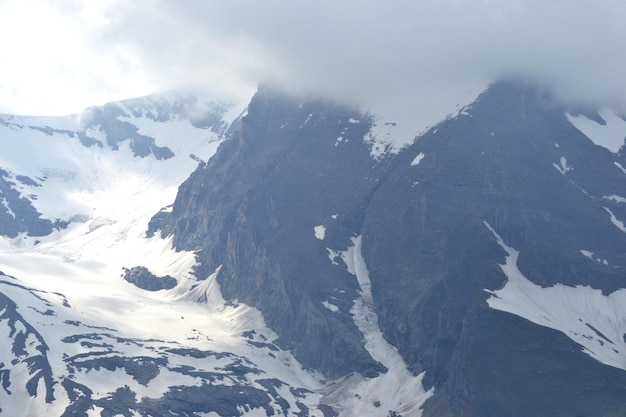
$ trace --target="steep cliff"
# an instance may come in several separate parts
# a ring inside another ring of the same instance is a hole
[[[201,167],[181,186],[171,214],[162,214],[152,219],[151,230],[161,229],[164,236],[173,233],[175,246],[181,249],[200,250],[197,276],[202,279],[222,265],[217,279],[225,297],[259,307],[269,325],[279,333],[281,346],[291,349],[304,364],[332,376],[340,376],[355,370],[371,376],[385,370],[364,349],[361,335],[349,313],[358,286],[354,276],[330,262],[328,248],[346,248],[350,237],[358,233],[363,212],[361,205],[376,185],[387,164],[386,160],[378,161],[370,158],[370,146],[362,140],[370,128],[371,121],[356,110],[317,100],[298,100],[264,87],[252,100],[238,132],[224,144],[207,164]],[[333,311],[324,306],[324,300],[331,300],[339,311]]]

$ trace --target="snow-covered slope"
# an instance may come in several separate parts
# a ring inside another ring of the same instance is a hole
[[[26,287],[21,280],[3,275],[0,279],[1,300],[0,335],[2,339],[2,368],[4,390],[0,390],[0,409],[11,415],[60,415],[70,412],[80,415],[98,415],[105,410],[138,410],[149,415],[162,415],[165,410],[177,410],[171,402],[183,397],[191,405],[179,405],[177,411],[215,412],[221,415],[240,415],[236,411],[250,410],[245,415],[264,415],[271,410],[299,409],[297,402],[315,411],[320,395],[313,393],[322,387],[319,376],[303,370],[289,354],[281,351],[270,342],[277,336],[265,328],[259,314],[248,307],[182,302],[170,295],[157,296],[129,288],[122,292],[119,277],[111,276],[111,291],[79,297],[71,291],[69,296]],[[49,267],[50,263],[39,261],[39,267]],[[84,290],[88,282],[79,287]]]
[[[0,168],[6,172],[5,179],[12,182],[16,190],[34,206],[43,219],[68,223],[87,223],[79,233],[93,230],[103,224],[117,221],[119,217],[135,216],[144,217],[173,201],[177,187],[195,168],[199,161],[207,161],[223,139],[227,127],[243,110],[242,106],[208,102],[199,110],[198,99],[180,98],[180,106],[194,104],[193,113],[203,113],[217,120],[207,127],[192,123],[187,114],[191,109],[159,118],[158,109],[167,101],[165,97],[107,104],[101,108],[92,108],[79,115],[52,118],[36,117],[0,116],[0,139],[2,146],[0,157]],[[9,202],[6,208],[15,211]]]
[[[150,217],[173,202],[178,186],[202,162],[209,159],[226,136],[228,128],[245,107],[170,95],[132,100],[87,110],[84,114],[57,118],[2,116],[0,130],[3,151],[0,155],[0,167],[6,172],[5,179],[19,194],[17,201],[29,201],[42,218],[58,222],[50,233],[37,236],[26,229],[16,236],[2,238],[0,257],[0,289],[1,375],[0,410],[13,416],[78,414],[95,415],[113,410],[136,414],[160,415],[177,398],[188,396],[189,406],[178,406],[180,412],[191,410],[222,415],[264,415],[272,410],[311,408],[311,415],[323,415],[316,408],[322,383],[318,374],[304,371],[289,353],[281,351],[270,342],[277,337],[265,327],[259,313],[244,305],[226,305],[213,278],[198,282],[193,275],[194,253],[172,251],[171,239],[145,236]],[[171,291],[147,292],[123,280],[123,268],[143,266],[157,276],[168,275],[176,279],[179,285]],[[5,208],[17,218],[19,207],[6,203]]]

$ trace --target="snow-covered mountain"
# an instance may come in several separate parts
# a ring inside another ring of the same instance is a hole
[[[626,118],[609,109],[567,108],[552,101],[548,92],[521,80],[495,83],[476,100],[409,142],[397,125],[354,108],[318,99],[294,98],[265,86],[246,104],[175,92],[94,107],[79,115],[52,118],[0,115],[0,272],[0,410],[8,415],[95,416],[272,416],[617,416],[626,414],[626,195]]]
[[[171,239],[145,238],[149,218],[172,203],[178,186],[201,163],[210,158],[247,105],[216,102],[193,96],[166,95],[108,104],[76,116],[49,118],[3,116],[0,137],[2,141],[3,247],[1,256],[2,336],[0,408],[8,415],[65,415],[136,414],[161,415],[165,409],[234,415],[245,409],[278,410],[316,405],[319,394],[309,394],[319,387],[318,376],[306,374],[287,352],[281,352],[269,342],[275,338],[258,313],[246,306],[227,306],[209,280],[198,286],[193,275],[194,253],[172,251]],[[123,279],[143,271],[143,281],[154,282],[156,274],[175,278],[176,288],[168,293],[144,291]],[[184,397],[190,405],[174,405]]]

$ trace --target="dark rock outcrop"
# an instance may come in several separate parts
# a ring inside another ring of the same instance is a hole
[[[146,267],[141,266],[137,266],[129,269],[124,267],[123,278],[130,283],[131,283],[139,288],[149,291],[157,291],[165,289],[173,289],[177,284],[177,280],[173,277],[168,275],[161,277],[159,277],[151,273]]]

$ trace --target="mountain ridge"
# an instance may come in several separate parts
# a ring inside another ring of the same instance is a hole
[[[227,110],[211,99],[205,117],[194,111],[194,98],[142,98],[89,110],[99,121],[81,137],[74,125],[80,118],[23,123],[5,116],[0,132],[11,147],[0,158],[0,168],[10,173],[4,191],[28,199],[42,218],[69,222],[41,237],[22,233],[3,238],[0,269],[14,277],[0,277],[5,316],[13,309],[26,323],[19,329],[0,317],[0,335],[11,347],[36,330],[49,350],[42,361],[54,399],[37,390],[22,354],[4,349],[0,364],[0,409],[60,415],[213,415],[408,416],[612,416],[624,414],[626,339],[625,278],[626,209],[625,152],[601,137],[617,120],[605,110],[576,110],[553,101],[548,90],[520,79],[494,82],[477,100],[424,132],[411,145],[391,145],[401,134],[361,109],[316,98],[295,97],[262,85],[239,119],[243,105]],[[22,158],[15,139],[24,137],[24,142],[48,150],[45,157]],[[6,198],[7,216],[27,214]],[[173,155],[162,159],[164,147]]]

